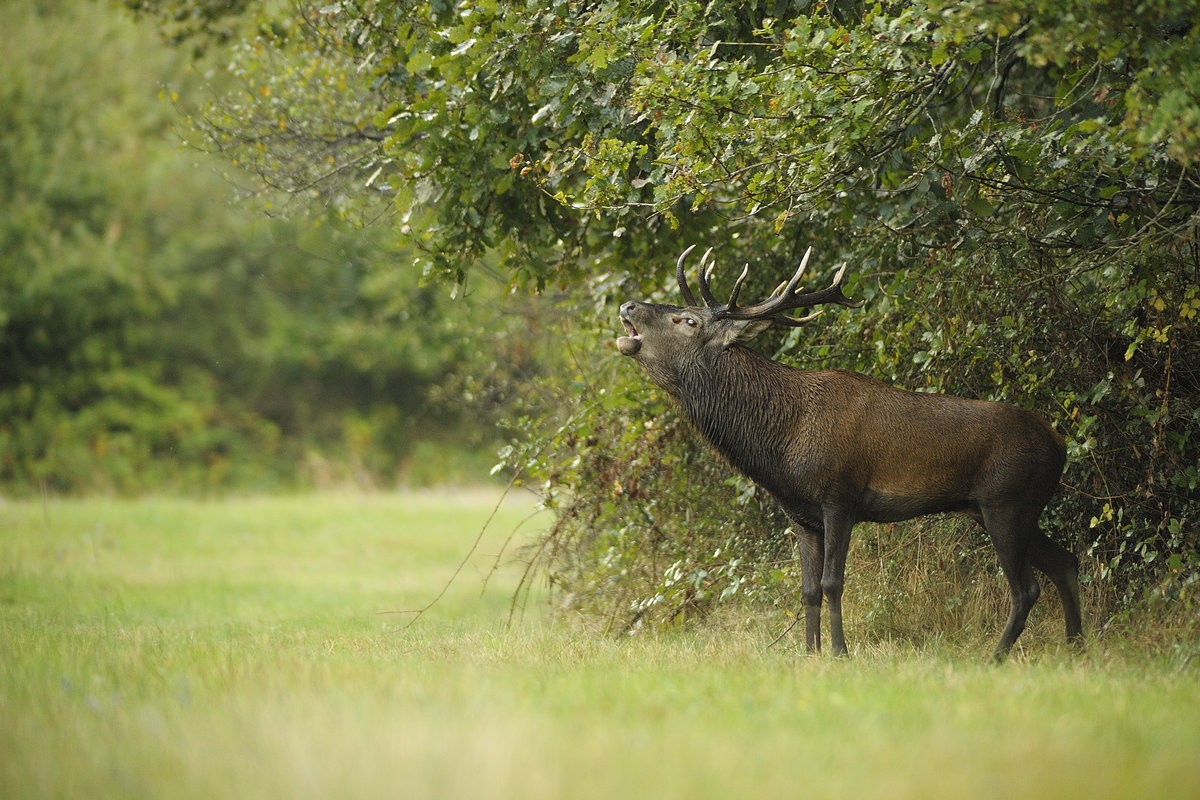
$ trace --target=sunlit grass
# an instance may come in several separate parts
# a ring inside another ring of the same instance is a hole
[[[246,499],[217,502],[98,500],[0,505],[0,797],[750,797],[815,795],[880,797],[1200,797],[1200,684],[1197,665],[1100,645],[1080,657],[1058,649],[1027,651],[1000,669],[962,648],[861,642],[852,661],[802,657],[788,640],[773,648],[765,625],[733,621],[703,629],[624,639],[597,637],[532,605],[513,628],[504,627],[521,566],[504,563],[481,593],[502,543],[532,505],[519,501],[503,507],[457,581],[416,625],[396,612],[421,607],[438,594],[488,518],[494,498],[475,493]]]

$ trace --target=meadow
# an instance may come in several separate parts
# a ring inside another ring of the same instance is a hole
[[[1037,640],[1000,668],[987,662],[990,642],[854,642],[851,660],[803,656],[794,635],[770,648],[779,620],[728,618],[706,626],[622,638],[602,635],[550,611],[539,586],[510,624],[511,596],[522,575],[519,544],[546,524],[526,497],[501,504],[452,586],[414,624],[412,611],[437,598],[493,513],[499,491],[461,493],[333,494],[271,498],[0,501],[0,798],[426,797],[532,798],[849,796],[891,798],[1195,798],[1200,790],[1200,663],[1113,637],[1096,637],[1083,655]]]

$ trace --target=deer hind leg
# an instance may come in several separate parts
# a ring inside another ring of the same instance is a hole
[[[1049,577],[1056,587],[1061,599],[1068,641],[1079,644],[1083,641],[1078,573],[1078,559],[1069,551],[1053,542],[1039,529],[1030,544],[1029,555],[1034,567]]]
[[[1003,660],[1024,629],[1029,614],[1040,594],[1040,587],[1033,574],[1030,558],[1031,543],[1038,534],[1036,513],[1031,516],[1026,510],[1005,506],[981,509],[984,526],[998,555],[1002,570],[1010,587],[1011,611],[994,653],[994,660]]]

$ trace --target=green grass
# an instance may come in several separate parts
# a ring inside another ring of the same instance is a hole
[[[986,663],[987,649],[860,642],[852,661],[800,657],[792,643],[767,649],[774,620],[622,639],[597,637],[533,604],[513,629],[504,628],[520,565],[504,564],[481,593],[503,541],[532,506],[523,500],[504,505],[453,587],[415,626],[399,611],[420,607],[436,596],[486,521],[495,498],[478,492],[224,500],[98,500],[0,503],[0,798],[426,797],[547,798],[794,796],[918,798],[965,797],[1129,798],[1200,797],[1200,665],[1101,639],[1082,657],[1056,647],[1028,648],[1001,668]]]

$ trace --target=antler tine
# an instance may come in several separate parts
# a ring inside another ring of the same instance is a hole
[[[801,293],[796,290],[812,252],[811,246],[806,252],[798,268],[791,278],[763,302],[742,308],[737,308],[731,303],[722,315],[734,319],[769,319],[788,325],[802,325],[814,319],[820,312],[797,318],[786,316],[784,312],[797,308],[803,308],[827,304],[836,304],[859,308],[863,303],[852,301],[844,295],[841,288],[847,265],[842,263],[829,287],[815,292]],[[741,284],[740,278],[734,296]]]
[[[709,264],[709,258],[713,249],[711,246],[703,255],[699,267],[699,284],[701,293],[706,303],[710,308],[719,305],[711,290],[709,282],[715,268],[715,260]]]
[[[823,314],[825,310],[821,309],[802,317],[792,317],[783,315],[772,317],[774,321],[793,327],[799,327],[805,325]]]
[[[676,271],[676,276],[680,289],[682,295],[688,306],[695,306],[696,302],[693,294],[688,286],[684,269],[684,263],[687,256],[697,245],[693,244],[684,250],[677,260]]]
[[[748,276],[749,272],[749,263],[744,265],[743,270],[737,279],[735,283],[726,306],[729,311],[736,309],[736,301],[744,282]]]
[[[795,291],[806,268],[808,260],[811,254],[812,249],[811,245],[806,251],[796,271],[790,279],[780,283],[770,295],[769,299],[779,298],[790,294]]]
[[[843,263],[835,274],[834,278],[829,287],[814,292],[802,294],[798,293],[793,295],[791,307],[807,307],[825,304],[836,304],[854,308],[859,308],[864,304],[860,301],[853,301],[846,297],[842,291],[841,286],[848,264]]]
[[[796,289],[805,271],[812,252],[811,244],[807,249],[797,269],[790,280],[787,282],[786,287],[782,293],[784,295],[791,295]]]

